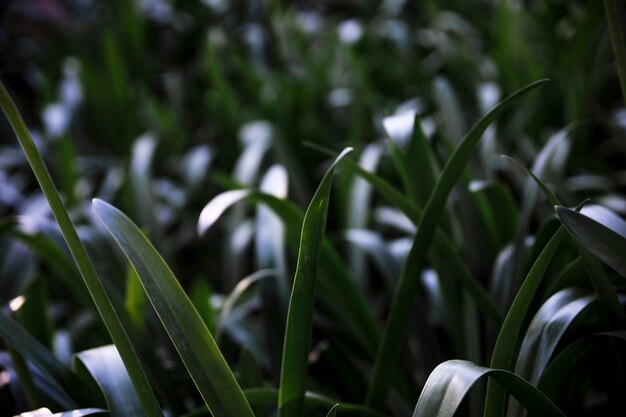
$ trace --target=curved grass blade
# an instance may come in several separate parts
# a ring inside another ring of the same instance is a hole
[[[28,160],[28,161],[57,221],[75,262],[103,321],[113,341],[118,349],[148,416],[161,416],[162,412],[150,384],[127,334],[91,262],[61,199],[39,152],[23,120],[4,86],[0,82],[0,106],[8,119]]]
[[[299,417],[302,413],[304,403],[309,349],[315,297],[318,258],[323,242],[329,203],[330,191],[335,167],[353,148],[346,148],[337,157],[326,173],[313,197],[305,214],[302,229],[296,270],[290,299],[286,326],[280,382],[279,395],[279,417]]]
[[[93,209],[135,269],[152,304],[208,407],[216,417],[253,417],[253,413],[232,373],[203,321],[167,264],[141,231],[129,218],[116,208],[101,200],[95,199],[93,203]]]
[[[100,389],[106,401],[111,417],[141,417],[145,416],[138,397],[117,350],[114,345],[107,345],[80,352],[75,355],[73,366],[77,372],[83,372],[91,376]]]
[[[456,412],[463,399],[471,387],[479,380],[485,376],[489,376],[508,391],[524,405],[533,415],[550,416],[565,416],[553,402],[536,388],[520,377],[508,371],[479,366],[471,362],[462,360],[451,360],[443,363],[433,370],[427,381],[418,401],[412,417],[452,417]]]
[[[573,288],[567,288],[550,297],[540,308],[531,322],[522,342],[515,369],[515,373],[537,387],[539,381],[559,343],[574,321],[590,307],[596,298],[592,295]],[[523,412],[518,402],[510,401],[507,416],[522,416]]]
[[[525,334],[517,361],[515,373],[537,385],[543,371],[546,367],[550,358],[556,349],[558,343],[574,320],[590,306],[595,299],[594,296],[573,288],[566,288],[550,297],[537,312]]]
[[[239,300],[244,294],[247,291],[257,282],[265,278],[274,277],[279,271],[272,269],[267,269],[265,270],[260,270],[244,278],[240,281],[226,298],[223,303],[217,322],[217,328],[215,337],[216,341],[220,340],[221,336],[225,329],[226,323],[235,306]]]
[[[557,215],[569,233],[587,249],[620,274],[621,276],[626,277],[626,242],[626,238],[613,230],[585,215],[565,207],[557,206],[555,208]]]
[[[460,176],[469,160],[476,145],[489,124],[513,101],[534,88],[546,82],[546,80],[540,80],[525,87],[508,97],[488,113],[470,130],[457,147],[445,166],[438,179],[420,218],[418,229],[408,256],[395,293],[374,366],[371,382],[367,393],[366,404],[376,409],[381,409],[385,403],[390,383],[397,368],[398,361],[403,347],[403,343],[414,298],[419,286],[419,281],[415,279],[420,273],[426,262],[426,256],[449,193]]]
[[[337,413],[337,409],[339,405],[339,403],[336,403],[329,411],[326,416],[327,417],[336,417]]]

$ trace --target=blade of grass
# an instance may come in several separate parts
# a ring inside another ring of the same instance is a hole
[[[452,417],[456,412],[463,399],[471,387],[479,380],[485,376],[490,376],[490,381],[494,380],[518,399],[529,411],[535,415],[564,417],[563,412],[547,397],[539,390],[517,375],[505,370],[482,367],[468,361],[458,360],[451,360],[443,363],[433,370],[416,405],[413,417]]]
[[[416,278],[425,265],[428,250],[449,193],[463,171],[484,131],[493,120],[513,101],[536,87],[543,84],[547,80],[540,80],[521,89],[507,98],[479,120],[462,140],[448,161],[437,181],[423,212],[419,222],[418,231],[415,237],[397,287],[379,348],[366,400],[366,404],[376,409],[382,409],[386,399],[389,386],[395,372],[402,349],[413,301],[419,287],[419,282]]]
[[[210,410],[217,417],[253,417],[252,411],[231,371],[202,319],[165,261],[139,228],[124,214],[116,208],[101,200],[95,199],[93,203],[93,209],[133,266],[159,318],[163,324],[193,380]]]
[[[9,121],[28,160],[31,167],[57,221],[75,262],[103,321],[113,341],[118,349],[143,405],[146,414],[151,417],[161,416],[162,412],[137,355],[93,265],[90,260],[65,207],[57,191],[40,154],[23,120],[4,86],[0,83],[0,106]]]
[[[299,417],[303,411],[307,374],[308,357],[314,306],[318,257],[321,250],[325,229],[329,203],[330,191],[335,167],[353,148],[346,148],[337,157],[326,173],[313,197],[305,214],[302,229],[296,270],[289,305],[284,344],[279,393],[279,417]]]

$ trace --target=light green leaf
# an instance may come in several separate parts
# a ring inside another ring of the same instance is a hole
[[[232,373],[203,321],[167,264],[141,231],[129,218],[116,208],[101,200],[95,199],[93,203],[94,210],[135,269],[152,304],[207,405],[215,417],[252,417],[253,413]]]
[[[298,417],[302,414],[306,384],[308,358],[316,288],[318,259],[324,237],[324,233],[329,203],[330,191],[335,167],[353,148],[347,148],[340,153],[326,173],[313,197],[305,214],[302,229],[297,265],[290,300],[284,342],[279,394],[279,417]]]

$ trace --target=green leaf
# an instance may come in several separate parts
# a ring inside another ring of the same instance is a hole
[[[420,273],[426,263],[426,256],[450,191],[462,173],[471,156],[476,145],[489,124],[513,101],[534,88],[546,82],[546,80],[541,80],[524,87],[504,100],[482,118],[468,133],[459,144],[446,164],[424,209],[420,218],[418,229],[408,256],[395,293],[376,359],[367,395],[366,404],[377,409],[383,408],[390,383],[395,373],[403,346],[413,301],[419,287],[419,280],[415,279]]]
[[[587,249],[620,274],[621,276],[626,277],[626,238],[608,227],[583,214],[579,213],[574,210],[560,206],[555,207],[557,215],[569,233]]]
[[[441,364],[433,370],[427,381],[414,410],[413,417],[450,417],[454,416],[463,399],[471,387],[484,376],[489,376],[514,396],[534,415],[549,416],[565,416],[555,404],[540,391],[523,379],[509,371],[482,367],[468,361],[460,360],[450,360]]]
[[[142,232],[129,218],[116,208],[101,200],[95,199],[93,203],[94,210],[135,269],[150,300],[193,380],[210,410],[217,417],[252,417],[253,413],[233,375],[202,319],[166,263]]]
[[[298,417],[302,414],[307,375],[308,358],[316,288],[318,259],[324,237],[332,180],[335,167],[353,148],[346,148],[337,157],[326,173],[313,197],[305,214],[302,229],[296,269],[289,305],[284,343],[279,394],[279,417]]]
[[[161,416],[162,412],[150,384],[127,334],[115,310],[93,265],[90,260],[65,207],[62,200],[57,191],[40,154],[24,122],[4,86],[0,83],[0,106],[8,119],[28,160],[31,167],[57,221],[75,262],[103,321],[113,341],[118,349],[141,400],[147,415],[151,417]]]
[[[114,345],[107,345],[76,353],[74,360],[74,368],[79,372],[84,372],[91,376],[100,389],[106,401],[111,417],[142,417],[145,415],[138,397],[117,350]]]

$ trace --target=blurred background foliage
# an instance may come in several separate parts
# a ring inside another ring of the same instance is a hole
[[[522,278],[496,281],[506,268],[507,250],[515,239],[529,239],[529,266],[555,229],[548,203],[537,204],[524,193],[525,174],[496,154],[507,154],[542,171],[542,178],[556,185],[563,202],[572,207],[588,196],[622,215],[626,214],[624,155],[626,151],[626,114],[602,3],[595,0],[447,0],[443,1],[357,0],[294,1],[182,0],[8,0],[0,4],[0,78],[15,99],[90,251],[110,290],[143,327],[145,306],[122,256],[113,249],[89,210],[93,196],[113,202],[144,228],[190,294],[210,328],[226,327],[225,356],[234,363],[250,348],[268,378],[276,379],[289,280],[295,259],[277,231],[270,240],[278,249],[264,247],[263,223],[286,227],[259,208],[238,206],[206,236],[197,236],[198,215],[207,202],[224,190],[265,186],[266,192],[288,195],[299,207],[306,207],[326,166],[328,156],[302,143],[309,142],[335,151],[353,145],[358,163],[401,188],[403,180],[394,168],[393,154],[384,139],[388,134],[403,151],[407,148],[415,114],[430,145],[433,172],[437,172],[470,126],[493,105],[527,83],[547,76],[552,82],[505,113],[488,131],[464,178],[468,187],[456,191],[443,226],[483,287],[489,287],[502,313],[507,311]],[[0,227],[0,305],[26,293],[48,300],[50,310],[34,312],[48,324],[38,330],[25,318],[22,324],[67,363],[72,353],[106,343],[106,332],[95,321],[85,289],[67,283],[77,274],[46,204],[4,118],[0,122]],[[414,228],[407,217],[345,170],[339,174],[327,234],[344,256],[378,319],[384,316]],[[310,370],[322,390],[359,403],[368,377],[359,361],[341,365],[354,348],[349,341],[327,346],[325,337],[333,338],[333,325],[323,314],[316,326],[314,353],[323,358]],[[472,347],[448,332],[443,305],[432,275],[423,276],[435,349],[419,348],[409,336],[410,351],[424,363],[409,375],[422,383],[437,362],[448,357],[488,358],[495,329],[479,331],[486,344]],[[263,346],[258,299],[235,285],[247,276],[246,285],[265,281],[251,275],[262,268],[277,268],[280,274],[274,341]],[[242,292],[237,314],[219,319],[223,298],[234,290]],[[570,244],[553,267],[555,276],[575,258]],[[180,369],[162,333],[165,369]],[[172,403],[172,410],[183,411],[187,405]],[[361,376],[348,384],[354,367]],[[365,258],[368,248],[380,257]],[[410,388],[403,398],[417,398]],[[326,373],[339,375],[335,382]]]

